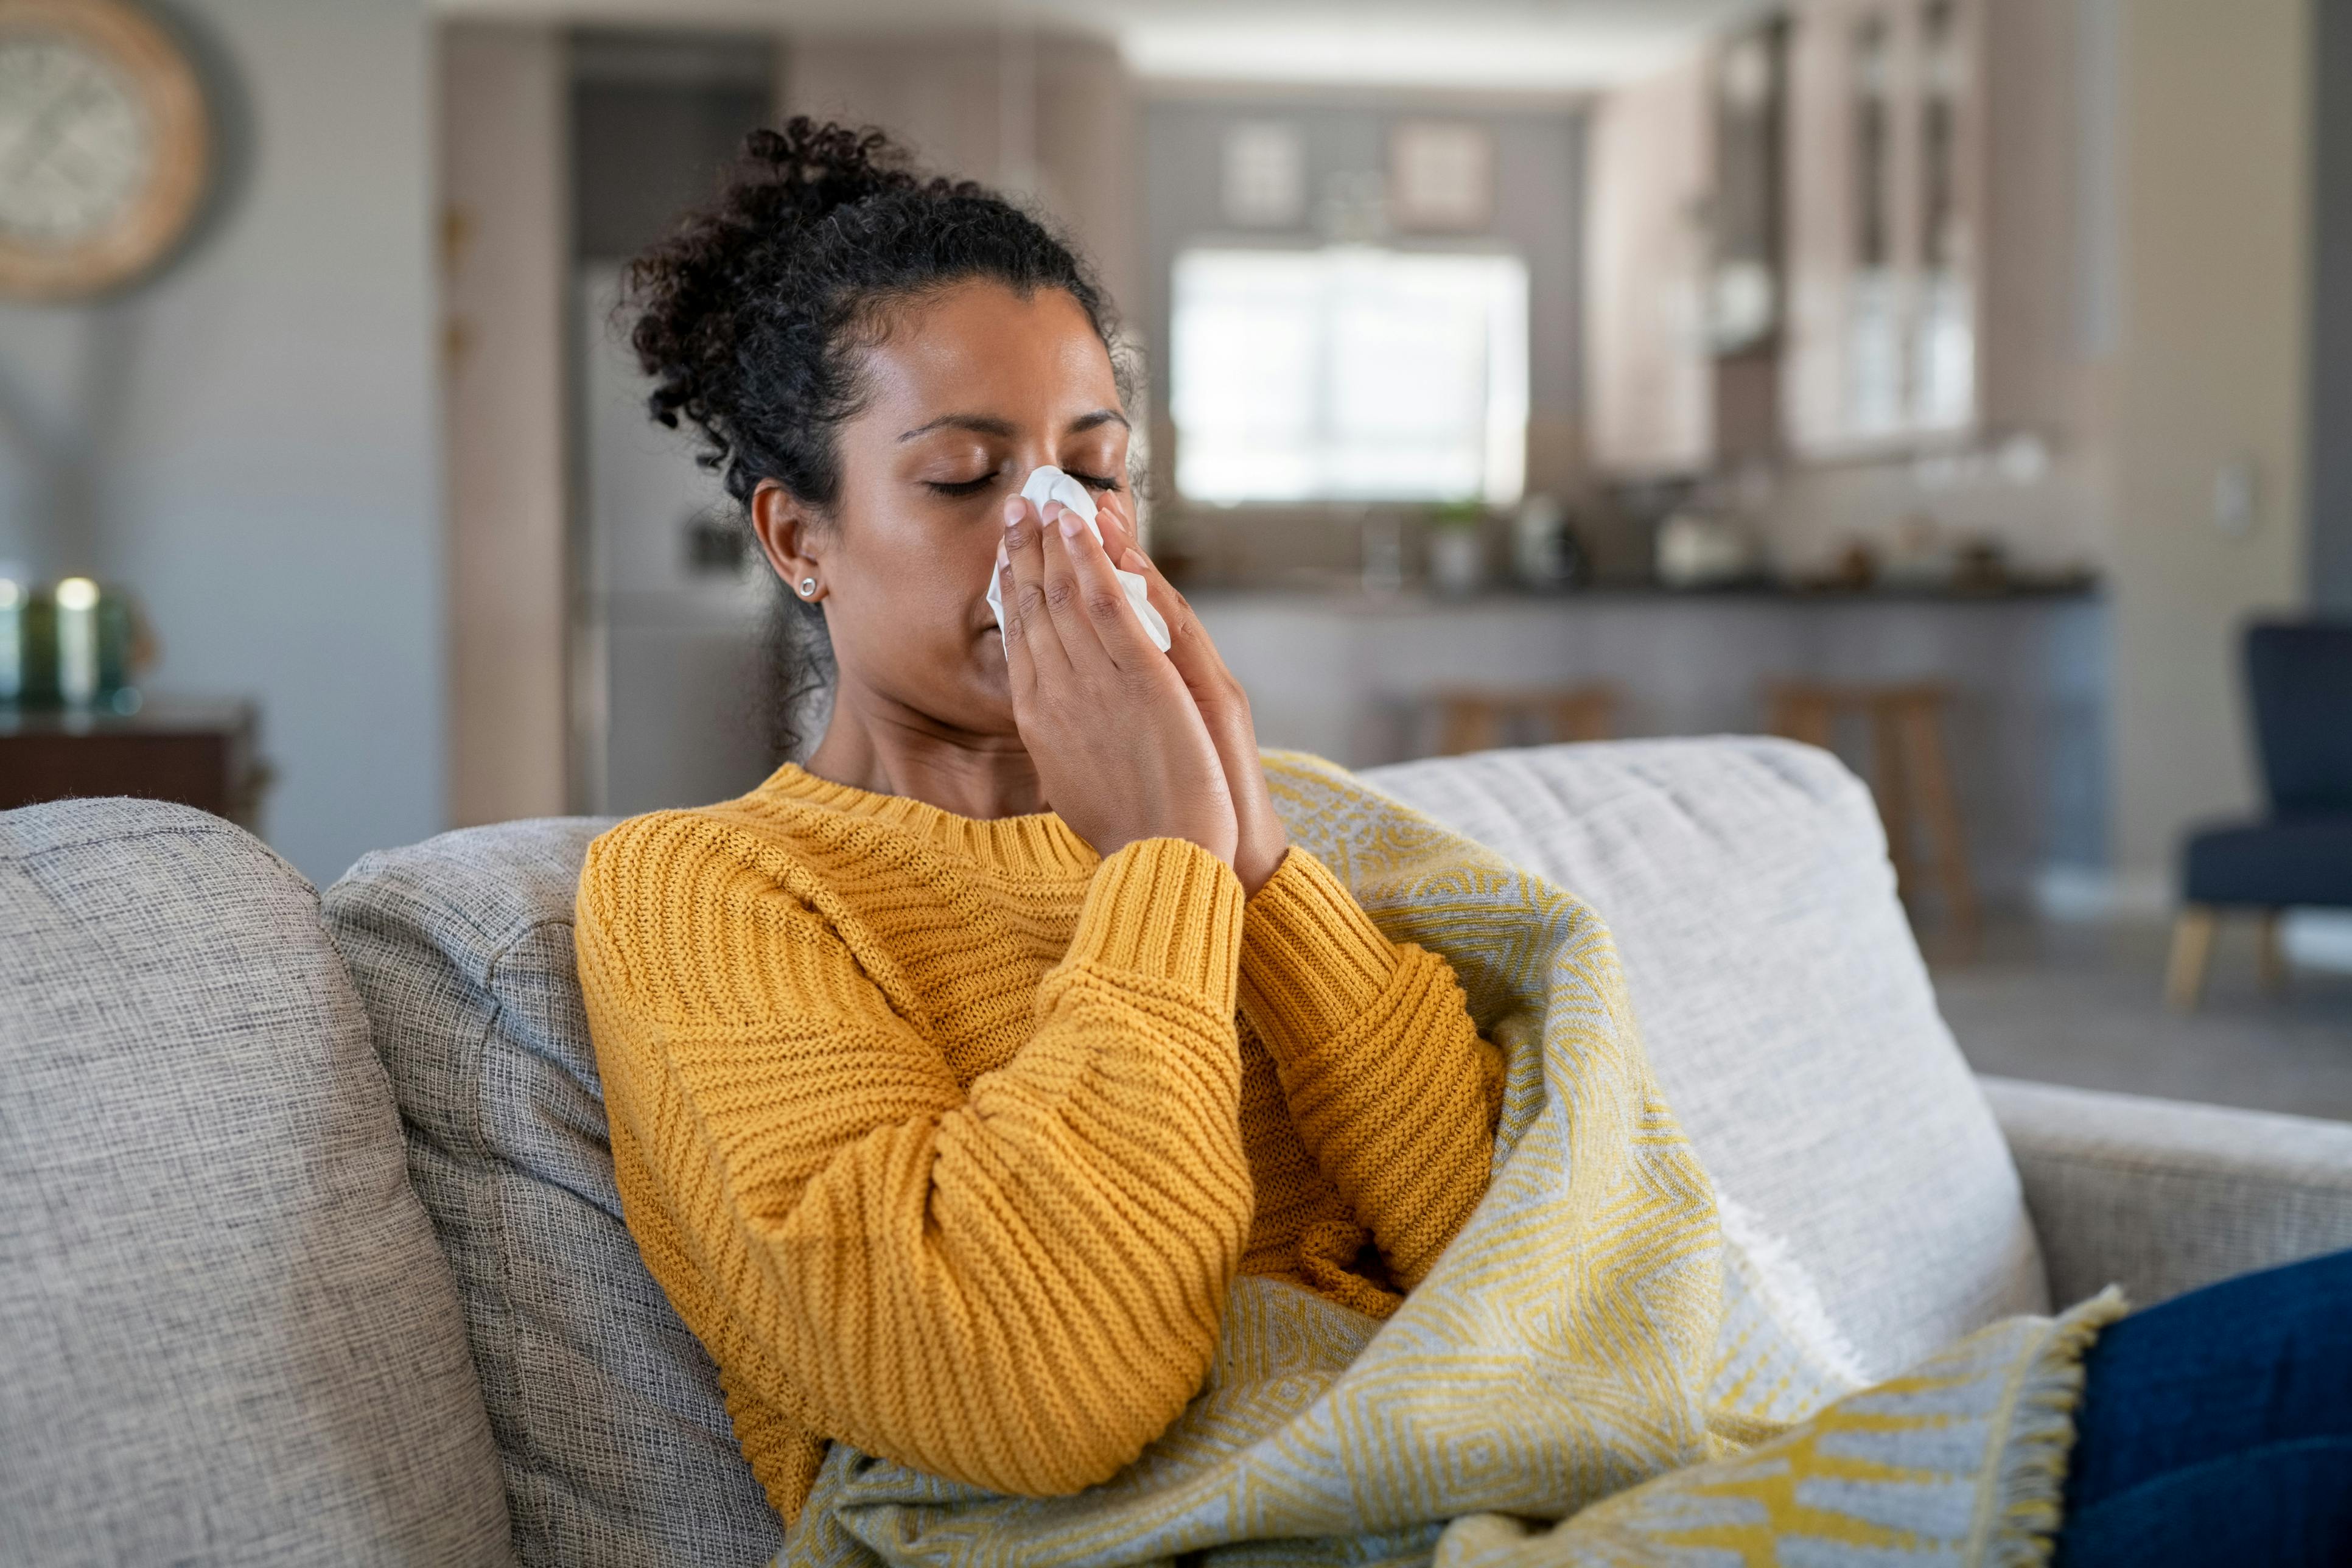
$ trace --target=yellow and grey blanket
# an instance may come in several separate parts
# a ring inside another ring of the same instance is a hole
[[[1108,1484],[1045,1500],[990,1495],[835,1446],[780,1563],[959,1565],[1433,1563],[1439,1568],[1568,1564],[2015,1564],[2045,1562],[2055,1526],[2083,1352],[2123,1305],[2112,1291],[2055,1320],[2020,1317],[1986,1327],[1897,1378],[1864,1387],[1818,1305],[1713,1187],[1651,1076],[1608,931],[1577,900],[1324,763],[1270,756],[1275,798],[1294,839],[1340,874],[1384,931],[1443,953],[1454,965],[1482,1030],[1507,1051],[1509,1073],[1489,1193],[1437,1267],[1385,1324],[1277,1282],[1244,1279],[1234,1288],[1208,1385],[1142,1458]]]

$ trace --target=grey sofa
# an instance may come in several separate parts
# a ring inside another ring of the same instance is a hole
[[[365,858],[321,898],[257,842],[221,820],[157,804],[109,799],[0,813],[0,1563],[756,1564],[782,1535],[731,1442],[711,1366],[646,1277],[618,1216],[594,1070],[570,961],[572,879],[596,821],[548,819],[467,831]],[[2076,1299],[2114,1279],[2145,1303],[2231,1273],[2352,1245],[2352,1127],[1976,1079],[1946,1033],[1897,904],[1867,794],[1829,757],[1780,742],[1722,739],[1550,748],[1381,770],[1374,781],[1587,898],[1613,925],[1649,1050],[1733,1218],[1816,1297],[1865,1372],[1884,1373],[1988,1318]]]

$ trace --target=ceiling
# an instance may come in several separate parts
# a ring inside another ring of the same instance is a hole
[[[758,27],[816,33],[929,32],[1040,26],[1112,37],[1138,75],[1153,81],[1426,87],[1550,92],[1587,91],[1640,77],[1666,65],[1710,31],[1769,7],[1759,0],[434,0],[437,10],[450,15],[541,18],[587,23]]]

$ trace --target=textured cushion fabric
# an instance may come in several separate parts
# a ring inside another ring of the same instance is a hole
[[[1898,900],[1869,792],[1829,753],[1776,740],[1720,738],[1545,747],[1373,769],[1366,778],[1591,902],[1614,931],[1642,1034],[1667,1096],[1734,1214],[1781,1260],[1802,1270],[1871,1376],[1887,1375],[1955,1337],[2009,1312],[2047,1309],[2047,1285],[2014,1169],[1993,1118],[1943,1023]]]
[[[87,799],[0,814],[0,1561],[11,1563],[502,1564],[514,1561],[500,1478],[451,1275],[404,1174],[397,1117],[355,993],[323,930],[310,885],[239,828],[184,806]]]
[[[517,1547],[533,1568],[619,1568],[672,1561],[709,1568],[762,1563],[781,1545],[781,1525],[737,1448],[710,1362],[646,1271],[621,1217],[596,1068],[573,966],[572,898],[585,844],[610,823],[568,819],[515,823],[446,835],[415,847],[368,855],[327,893],[328,917],[366,1005],[407,1129],[411,1175],[457,1272],[472,1344],[505,1470]]]
[[[2055,1293],[2063,1299],[2119,1282],[2136,1305],[2147,1306],[2223,1279],[2352,1247],[2352,1124],[1988,1078],[1980,1080],[2017,1162]]]
[[[2183,858],[2183,897],[2189,902],[2222,905],[2352,907],[2352,814],[2279,820],[2266,824],[2210,828],[2193,834],[2185,844]]]

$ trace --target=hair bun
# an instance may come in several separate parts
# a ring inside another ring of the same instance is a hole
[[[790,218],[804,226],[815,223],[835,210],[886,192],[915,189],[927,184],[913,169],[907,154],[878,130],[817,121],[804,115],[793,117],[780,129],[757,129],[745,136],[733,194],[741,215],[755,223]],[[944,189],[950,182],[937,180],[928,183]]]

